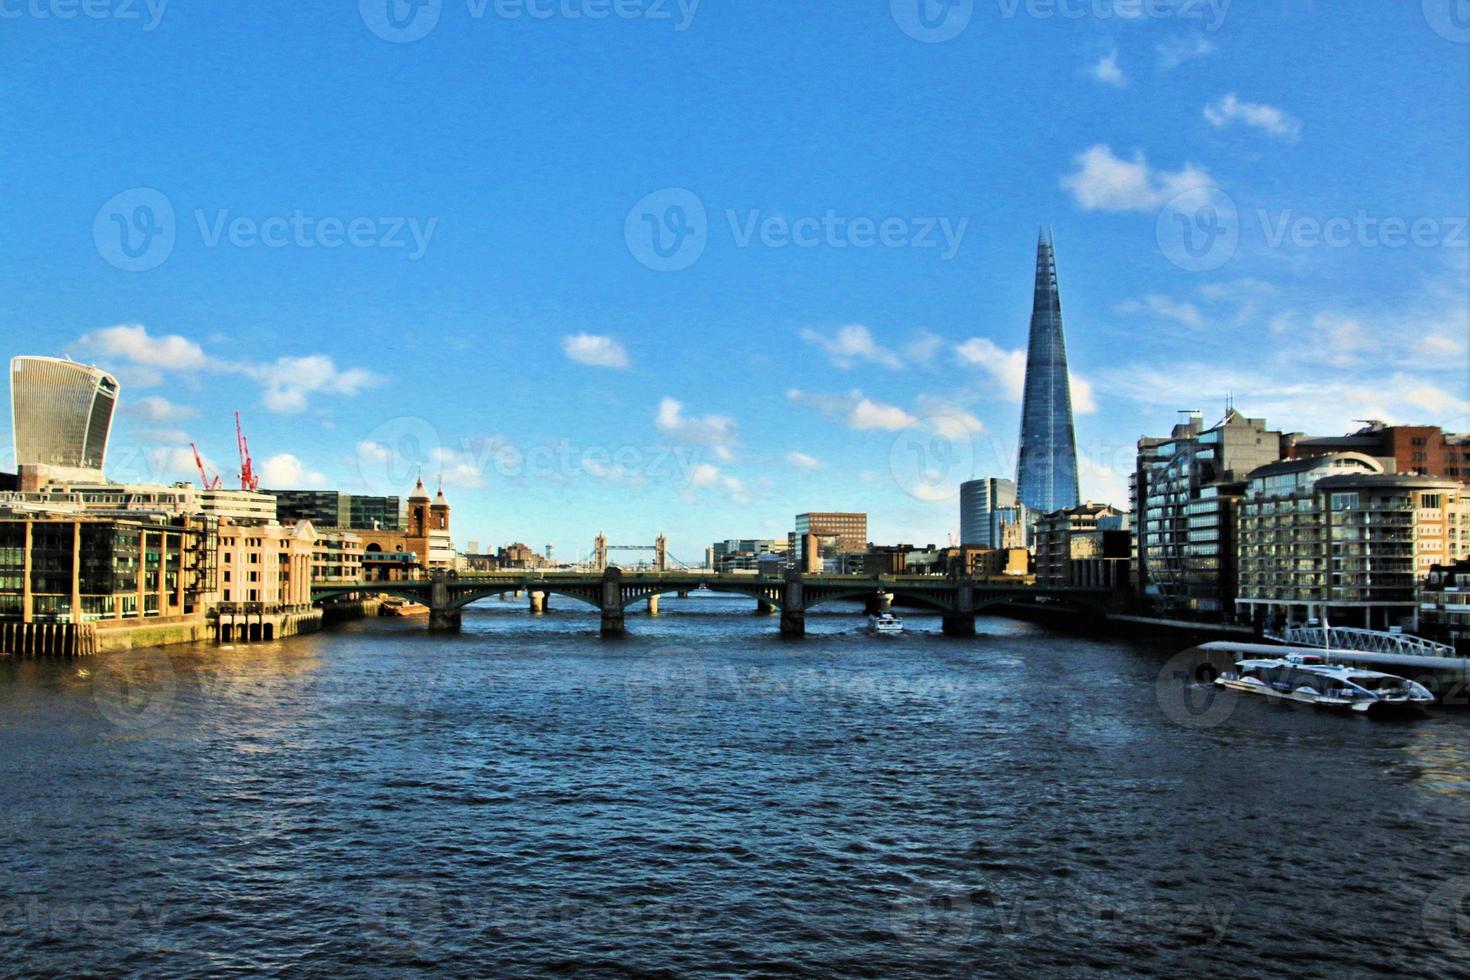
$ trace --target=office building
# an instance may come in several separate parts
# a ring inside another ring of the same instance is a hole
[[[1036,515],[1077,506],[1079,499],[1074,425],[1070,391],[1070,381],[1053,241],[1044,233],[1038,243],[1033,310],[1029,336],[1016,485],[1019,502]]]
[[[991,477],[967,481],[961,485],[961,545],[989,549],[997,549],[1026,546],[1027,510],[1018,502],[1016,484],[1010,480]]]
[[[1230,616],[1235,611],[1235,514],[1249,473],[1281,458],[1282,434],[1268,429],[1264,420],[1247,418],[1231,407],[1221,421],[1207,430],[1199,413],[1191,413],[1188,420],[1175,426],[1170,437],[1140,439],[1133,483],[1133,516],[1137,554],[1136,583],[1139,597],[1157,612],[1214,619]]]
[[[405,507],[403,499],[396,496],[379,496],[359,495],[326,490],[268,490],[263,492],[276,497],[278,518],[283,524],[306,520],[318,527],[330,527],[358,530],[400,531],[404,529]]]
[[[810,513],[797,515],[797,529],[794,534],[798,550],[797,558],[806,558],[802,542],[807,535],[833,539],[831,547],[837,552],[850,552],[867,551],[867,514],[839,513]]]
[[[101,370],[60,358],[23,356],[11,361],[11,385],[13,436],[21,490],[34,490],[53,480],[101,481],[109,435],[119,390],[117,380]]]
[[[1252,472],[1239,515],[1239,563],[1238,608],[1258,625],[1277,627],[1319,618],[1333,625],[1384,629],[1394,626],[1413,627],[1417,621],[1417,591],[1433,569],[1470,556],[1470,490],[1454,478],[1385,473],[1380,460],[1358,452],[1285,460]]]

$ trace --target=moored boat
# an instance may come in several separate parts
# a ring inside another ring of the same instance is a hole
[[[1418,683],[1396,675],[1328,663],[1325,657],[1311,654],[1293,654],[1282,658],[1241,660],[1215,680],[1216,685],[1236,691],[1320,707],[1376,715],[1419,712],[1435,701],[1434,694]]]
[[[379,616],[402,617],[411,617],[427,615],[430,611],[429,606],[400,597],[389,596],[381,599],[379,610]]]

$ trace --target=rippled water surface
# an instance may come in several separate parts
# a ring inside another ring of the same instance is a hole
[[[812,616],[806,641],[785,642],[742,601],[665,601],[660,619],[630,614],[627,640],[600,642],[596,617],[565,607],[533,621],[518,604],[486,603],[469,611],[462,636],[430,637],[419,622],[375,621],[270,645],[173,649],[70,662],[0,661],[1,972],[180,974],[282,970],[343,976],[417,965],[462,975],[621,974],[1083,975],[1096,974],[1470,975],[1470,714],[1381,723],[1241,700],[1218,717],[1162,707],[1156,682],[1171,650],[1114,640],[1084,640],[994,618],[973,641],[942,638],[937,620],[912,615],[904,638],[864,637],[855,614]]]

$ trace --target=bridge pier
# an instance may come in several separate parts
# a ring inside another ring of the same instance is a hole
[[[451,606],[447,579],[442,575],[436,575],[431,582],[429,593],[429,600],[430,613],[428,627],[432,632],[453,632],[461,630],[462,616],[460,609]]]
[[[969,637],[975,635],[974,585],[970,579],[964,577],[957,582],[955,612],[944,614],[942,621],[943,635],[955,637]]]
[[[894,597],[892,593],[880,592],[865,600],[865,607],[868,615],[879,615],[891,612]]]
[[[542,615],[546,613],[549,607],[549,597],[548,593],[537,591],[530,592],[530,610],[533,615]]]
[[[615,567],[609,567],[604,571],[601,590],[601,635],[605,638],[622,636],[625,632],[625,617],[622,603],[621,570]]]
[[[660,615],[659,603],[660,597],[657,593],[648,597],[648,615],[655,617]]]
[[[802,581],[799,572],[788,572],[783,592],[783,600],[780,612],[780,632],[782,637],[793,639],[805,637],[805,610]]]

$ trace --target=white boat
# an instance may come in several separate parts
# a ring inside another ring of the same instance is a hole
[[[891,613],[883,613],[869,616],[868,631],[878,635],[891,635],[904,633],[904,624],[901,618]]]
[[[1434,695],[1418,683],[1395,675],[1328,663],[1325,657],[1311,654],[1291,654],[1284,658],[1242,660],[1215,680],[1215,684],[1232,690],[1321,707],[1375,715],[1420,711],[1435,701]]]

